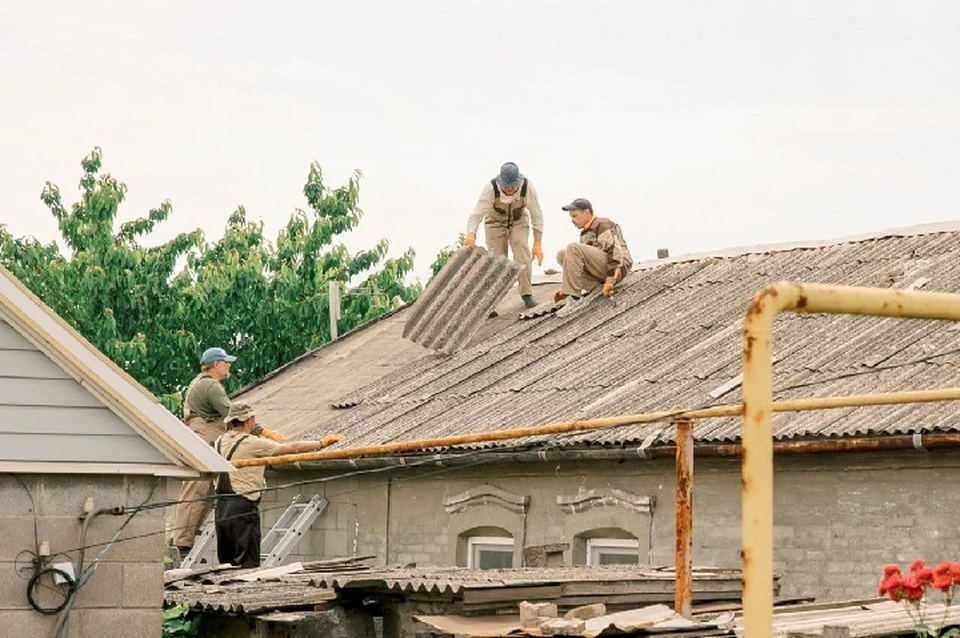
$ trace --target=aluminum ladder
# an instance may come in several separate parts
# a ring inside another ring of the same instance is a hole
[[[261,568],[276,567],[288,556],[304,534],[327,506],[328,502],[323,496],[315,495],[307,502],[299,493],[294,498],[275,525],[270,529],[261,542]],[[211,510],[205,521],[200,534],[196,537],[194,546],[178,567],[185,569],[194,569],[200,564],[217,565],[215,551],[216,540],[214,511]],[[209,550],[212,556],[207,556]]]
[[[314,495],[310,500],[305,502],[303,496],[298,494],[293,499],[291,503],[278,520],[264,537],[261,543],[261,568],[269,568],[278,566],[295,547],[304,533],[308,530],[328,504],[327,499],[319,495]]]

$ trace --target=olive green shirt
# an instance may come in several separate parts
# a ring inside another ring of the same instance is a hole
[[[209,422],[225,418],[229,411],[231,402],[220,382],[205,372],[195,377],[188,388],[185,399],[185,407],[190,416],[198,416]]]

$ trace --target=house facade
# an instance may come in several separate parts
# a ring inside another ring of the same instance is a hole
[[[167,480],[199,477],[201,473],[231,470],[228,465],[145,390],[44,305],[5,269],[0,268],[0,435],[0,525],[5,539],[0,545],[0,625],[24,636],[49,636],[63,624],[65,636],[119,637],[132,635],[160,637],[162,625],[164,530],[163,510],[138,508],[164,499]]]
[[[465,348],[445,356],[402,341],[403,310],[307,355],[239,394],[256,405],[260,422],[291,435],[310,438],[337,431],[347,436],[340,446],[362,446],[664,410],[738,403],[742,318],[752,296],[770,282],[780,280],[960,292],[960,228],[927,227],[808,245],[753,249],[642,264],[621,284],[613,300],[597,298],[566,318],[549,311],[519,320],[509,298]],[[300,483],[268,494],[267,524],[296,492],[324,494],[330,503],[297,550],[303,559],[372,553],[389,563],[481,567],[634,563],[668,567],[674,565],[676,500],[675,431],[669,423],[633,424],[622,427],[369,458],[304,463],[270,474],[273,484]],[[881,566],[890,562],[955,560],[960,535],[951,481],[958,476],[960,406],[948,402],[777,414],[775,418],[775,566],[783,595],[829,600],[874,595]],[[786,399],[958,387],[957,326],[946,322],[840,316],[787,315],[778,320],[774,336],[775,399]],[[695,421],[693,545],[696,566],[739,568],[741,544],[739,418]],[[472,281],[451,279],[450,303],[468,303]],[[548,298],[550,286],[540,286],[538,299]]]

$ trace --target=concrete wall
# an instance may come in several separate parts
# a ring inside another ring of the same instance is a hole
[[[16,636],[50,636],[57,616],[45,616],[29,607],[26,596],[28,581],[33,572],[24,550],[35,551],[34,526],[35,517],[40,541],[48,540],[52,554],[65,552],[76,565],[81,509],[86,497],[93,497],[95,508],[139,505],[146,499],[157,479],[153,477],[34,475],[19,475],[34,501],[12,475],[0,475],[0,528],[4,537],[0,547],[0,627],[16,628]],[[164,526],[162,510],[137,513],[122,533],[122,537],[152,534],[144,538],[116,543],[104,553],[92,578],[77,592],[66,635],[72,638],[119,638],[133,635],[160,638],[162,629]],[[107,515],[95,518],[89,525],[86,545],[108,542],[126,518]],[[104,547],[94,547],[86,551],[85,561],[88,565]],[[161,501],[166,488],[162,483],[156,488],[155,499]],[[40,597],[48,603],[54,601],[54,594],[46,589]],[[59,555],[57,562],[69,560]]]
[[[675,479],[672,460],[630,462],[521,464],[445,469],[409,469],[369,474],[269,493],[262,504],[266,527],[273,523],[296,492],[325,494],[331,504],[297,548],[296,560],[370,553],[391,564],[456,565],[458,534],[473,526],[496,526],[510,531],[517,540],[514,565],[520,565],[521,546],[571,543],[562,560],[572,565],[575,535],[592,528],[620,527],[637,537],[653,565],[674,564]],[[929,562],[960,559],[960,495],[951,485],[960,478],[960,451],[926,453],[911,451],[898,454],[855,454],[777,457],[775,494],[775,569],[780,572],[783,596],[814,596],[822,600],[875,596],[881,565],[923,557]],[[695,470],[694,521],[695,563],[699,566],[738,568],[741,543],[739,459],[697,459]],[[582,512],[558,505],[557,497],[592,493],[597,498],[582,501]],[[319,474],[284,472],[270,475],[273,484],[324,476]],[[653,497],[652,514],[643,513],[631,497]],[[448,503],[472,490],[478,491],[459,512]],[[528,500],[524,507],[510,501],[511,494]]]

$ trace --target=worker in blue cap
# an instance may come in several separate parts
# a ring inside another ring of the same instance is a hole
[[[184,395],[183,406],[184,421],[189,428],[211,446],[225,431],[224,420],[230,410],[231,402],[222,384],[230,375],[231,366],[237,358],[229,354],[221,347],[211,347],[204,351],[200,360],[200,372],[189,384]],[[194,545],[194,539],[212,507],[213,481],[209,479],[183,480],[176,512],[172,543],[177,547],[182,559]]]

